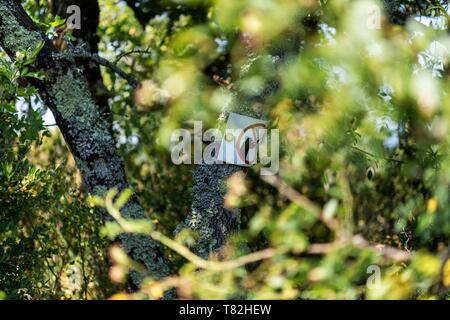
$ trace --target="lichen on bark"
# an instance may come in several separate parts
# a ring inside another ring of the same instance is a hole
[[[38,60],[33,67],[45,72],[46,79],[38,84],[39,93],[54,115],[59,128],[75,159],[83,179],[83,191],[87,193],[102,194],[108,189],[115,188],[122,190],[129,187],[126,177],[124,163],[118,152],[110,125],[105,118],[101,116],[99,109],[91,95],[85,78],[74,61],[60,56],[38,28],[29,17],[17,1],[5,0],[0,0],[0,43],[13,60],[17,51],[30,50],[45,40],[45,56],[41,54]],[[120,237],[123,248],[134,259],[147,267],[149,275],[155,278],[159,278],[169,275],[169,270],[167,262],[164,257],[162,246],[150,238],[141,235],[125,234]],[[134,194],[121,211],[125,217],[140,219],[146,218],[145,212]],[[143,275],[133,274],[133,280],[137,286]],[[104,210],[99,210],[103,215],[104,219],[109,219]]]
[[[51,96],[58,112],[66,124],[66,139],[70,141],[71,148],[76,156],[76,162],[82,174],[84,190],[88,192],[103,193],[108,189],[115,188],[122,190],[128,187],[123,162],[115,147],[115,141],[107,123],[102,117],[97,106],[91,97],[86,83],[81,74],[77,74],[75,69],[70,69],[65,72],[56,76],[50,90]],[[151,277],[160,278],[169,275],[169,269],[164,258],[162,245],[145,236],[132,234],[125,234],[119,237],[124,250],[135,260],[146,266]],[[124,217],[131,219],[142,219],[146,218],[144,210],[134,196],[121,210]],[[134,283],[139,284],[142,279],[143,275],[133,272],[132,277]],[[105,218],[109,219],[104,211]]]
[[[225,182],[232,174],[242,170],[242,168],[232,165],[211,165],[201,164],[194,170],[193,177],[192,202],[190,213],[183,223],[179,225],[176,232],[186,228],[194,231],[198,233],[198,240],[192,248],[195,253],[206,259],[209,255],[209,253],[217,250],[224,245],[228,237],[234,232],[239,230],[240,222],[240,209],[235,209],[231,210],[224,207],[224,197],[227,192]]]
[[[198,255],[206,259],[210,253],[218,250],[224,245],[229,237],[240,229],[241,219],[241,211],[239,208],[229,209],[224,206],[224,197],[227,192],[226,181],[234,174],[243,170],[243,167],[229,164],[201,164],[194,169],[193,176],[192,201],[190,212],[184,221],[177,228],[175,233],[179,233],[182,229],[188,229],[197,233],[197,241],[191,249]],[[233,106],[224,106],[224,110],[218,120],[221,127],[226,120],[228,114],[232,111],[240,114],[257,118],[261,118],[260,110],[255,109],[250,103],[242,103],[241,105]]]
[[[5,47],[12,52],[27,51],[34,49],[38,45],[42,39],[39,32],[33,31],[28,30],[20,25],[12,11],[10,6],[7,1],[0,1],[0,33],[2,36],[2,41]]]

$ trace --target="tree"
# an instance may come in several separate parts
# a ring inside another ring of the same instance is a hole
[[[278,298],[287,299],[448,298],[449,274],[448,141],[448,6],[445,1],[262,1],[167,1],[129,0],[0,1],[0,115],[0,164],[0,207],[0,243],[5,257],[0,259],[0,289],[9,297],[105,297],[118,290],[126,290],[125,297],[158,299],[175,293],[182,298]],[[280,130],[280,172],[273,176],[261,176],[259,164],[248,168],[227,164],[174,165],[170,158],[171,134],[176,128],[192,128],[193,121],[202,121],[204,129],[224,126],[229,111],[268,121],[269,127]],[[81,8],[81,29],[68,27],[70,5]],[[45,107],[51,110],[58,127],[47,130],[43,122]],[[106,235],[113,244],[109,249],[111,265],[104,265],[102,240]],[[109,278],[119,287],[111,287],[92,275],[103,273],[109,267]],[[77,185],[77,171],[83,183]],[[127,286],[127,274],[134,282]],[[44,261],[37,267],[32,261]],[[70,287],[74,295],[64,293]]]
[[[83,189],[97,195],[102,195],[111,188],[122,190],[129,187],[125,176],[123,161],[117,152],[111,130],[111,124],[101,116],[100,108],[96,104],[90,93],[85,77],[79,70],[74,60],[59,54],[50,42],[29,17],[17,1],[1,1],[0,6],[1,17],[0,34],[0,44],[13,60],[16,52],[29,52],[42,46],[36,61],[35,68],[45,73],[45,80],[35,84],[39,88],[39,93],[46,105],[50,108],[83,176]],[[135,259],[143,263],[153,275],[160,277],[168,275],[168,269],[159,245],[148,238],[137,235],[123,235],[120,239],[125,250]],[[144,212],[136,197],[132,197],[124,210],[129,218],[144,218]],[[137,277],[136,283],[140,282]]]

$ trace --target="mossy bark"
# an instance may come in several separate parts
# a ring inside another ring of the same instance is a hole
[[[69,14],[67,10],[70,6],[75,5],[81,9],[81,29],[71,30],[76,39],[71,43],[74,45],[83,45],[90,53],[98,53],[100,38],[97,33],[100,17],[100,8],[97,0],[51,0],[49,2],[52,13],[65,19],[69,18]],[[83,73],[88,83],[88,87],[95,102],[100,108],[102,114],[110,119],[110,113],[108,105],[108,99],[110,94],[104,84],[99,65],[88,60],[77,61],[77,65],[83,67]]]
[[[102,115],[89,90],[85,77],[79,70],[75,62],[57,55],[53,46],[25,12],[17,0],[0,0],[0,44],[13,60],[16,51],[31,50],[44,40],[45,45],[36,62],[35,67],[45,72],[45,80],[33,84],[38,87],[40,96],[53,113],[57,123],[75,159],[83,178],[83,188],[86,192],[99,194],[111,188],[122,190],[129,186],[125,174],[124,163],[115,147],[116,143],[108,122]],[[169,275],[169,269],[160,244],[147,237],[126,234],[121,237],[122,246],[135,260],[144,264],[148,269],[151,276],[158,278]],[[123,215],[132,218],[145,218],[145,213],[137,198],[133,196],[123,209]],[[134,283],[138,284],[141,276],[134,273]],[[104,218],[108,219],[105,213]]]
[[[242,170],[242,168],[234,165],[208,165],[204,164],[199,166],[194,170],[193,177],[192,202],[190,213],[183,223],[178,226],[177,232],[187,228],[196,232],[198,237],[198,240],[192,249],[197,254],[206,259],[210,253],[217,250],[223,246],[230,235],[239,230],[240,224],[240,209],[227,209],[224,205],[224,197],[226,193],[226,180],[233,174]]]

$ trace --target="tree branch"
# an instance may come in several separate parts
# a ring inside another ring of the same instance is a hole
[[[97,0],[50,0],[49,3],[53,15],[58,15],[64,19],[68,18],[67,8],[72,5],[76,5],[80,7],[82,13],[81,18],[81,29],[70,30],[76,38],[71,43],[73,46],[82,45],[86,47],[86,51],[94,53],[98,53],[98,46],[100,39],[97,33],[100,17],[100,8]],[[83,68],[84,74],[89,85],[89,89],[95,101],[98,105],[103,115],[107,116],[112,124],[110,113],[108,100],[110,95],[103,82],[99,64],[85,60],[80,64]],[[64,44],[66,39],[57,40]],[[63,31],[61,37],[65,36]]]
[[[309,253],[314,254],[324,254],[334,250],[345,245],[352,245],[358,248],[369,248],[390,259],[397,261],[402,261],[409,260],[414,253],[381,244],[373,244],[360,235],[355,235],[350,237],[344,234],[340,234],[338,240],[332,243],[322,244],[314,244],[310,246]],[[281,195],[293,202],[315,214],[319,220],[332,230],[335,230],[338,226],[338,222],[333,219],[327,219],[323,216],[322,211],[309,199],[291,187],[278,176],[263,176],[263,180],[279,190]]]
[[[73,52],[69,51],[69,52],[62,54],[70,56],[74,58],[78,58],[90,60],[95,62],[108,68],[125,80],[126,80],[131,87],[135,89],[139,86],[139,81],[132,76],[132,75],[127,73],[121,69],[115,64],[106,59],[101,57],[97,54],[88,52],[83,50],[84,49],[76,48]]]

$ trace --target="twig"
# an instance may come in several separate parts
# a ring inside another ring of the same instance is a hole
[[[185,258],[199,268],[215,271],[224,271],[233,269],[255,262],[271,258],[277,255],[282,254],[287,252],[287,250],[281,248],[277,249],[270,248],[255,252],[238,258],[234,260],[224,261],[217,262],[203,259],[191,252],[188,248],[169,238],[157,231],[153,231],[150,235],[153,239],[160,242]]]
[[[312,254],[325,254],[342,246],[350,244],[358,248],[369,248],[388,258],[397,261],[403,261],[408,260],[412,257],[413,253],[411,252],[380,244],[373,244],[360,235],[355,235],[349,238],[345,233],[341,233],[338,240],[332,243],[320,244],[314,244],[310,245],[308,252]],[[290,186],[278,176],[262,176],[262,179],[278,189],[281,195],[294,202],[315,214],[321,222],[328,226],[332,230],[336,230],[338,223],[335,219],[326,219],[323,217],[322,210],[317,207],[311,200],[301,194]]]
[[[144,54],[150,54],[150,48],[146,48],[148,49],[142,50],[136,49],[121,53],[116,59],[115,58],[114,64],[116,64],[124,57],[133,54],[139,54],[137,53]]]
[[[133,88],[137,88],[140,82],[132,76],[121,69],[115,64],[106,59],[101,57],[97,54],[91,53],[81,49],[75,48],[76,49],[69,53],[72,57],[91,60],[110,69],[121,77],[128,82],[129,85]]]
[[[192,263],[199,268],[217,271],[224,271],[233,269],[255,262],[271,258],[277,255],[282,254],[287,252],[287,249],[283,248],[273,249],[272,248],[266,249],[243,256],[233,260],[225,261],[214,261],[206,260],[198,256],[186,247],[171,239],[158,231],[149,231],[140,230],[140,232],[148,235],[156,241],[161,243],[177,253]],[[105,199],[105,205],[108,212],[116,221],[123,230],[124,232],[131,233],[136,232],[136,228],[125,219],[122,216],[119,210],[113,205],[113,200],[115,193],[108,193]]]
[[[311,254],[326,254],[332,251],[334,251],[346,245],[352,245],[357,248],[362,249],[366,248],[372,250],[385,257],[398,262],[408,261],[413,255],[413,253],[399,249],[393,247],[380,244],[372,244],[367,241],[362,235],[356,235],[346,240],[341,240],[331,243],[313,244],[309,246],[308,253]]]
[[[332,230],[336,229],[337,225],[337,221],[333,219],[327,219],[323,216],[322,211],[317,205],[308,198],[300,193],[289,185],[277,175],[273,175],[271,176],[261,176],[261,179],[274,187],[278,190],[281,195],[316,215],[319,220]]]
[[[403,163],[403,161],[389,157],[384,157],[380,158],[373,154],[354,145],[350,147],[356,151],[363,153],[375,159],[377,159],[394,162],[401,163]]]

